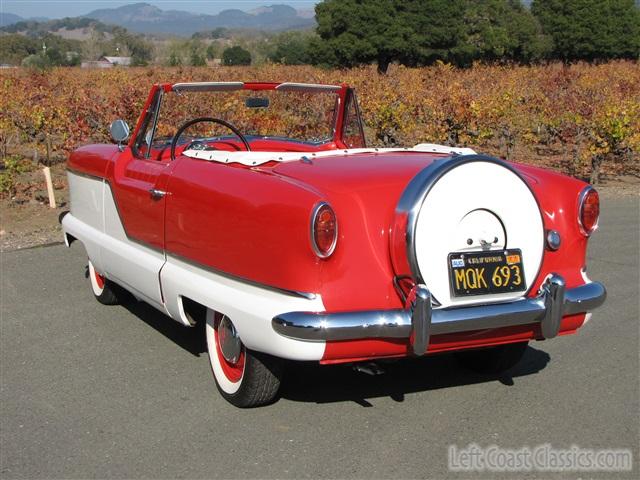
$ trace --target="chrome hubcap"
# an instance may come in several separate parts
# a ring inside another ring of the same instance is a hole
[[[219,324],[217,333],[220,350],[225,360],[230,363],[233,364],[237,363],[240,357],[242,345],[240,339],[234,326],[227,316],[223,316]]]

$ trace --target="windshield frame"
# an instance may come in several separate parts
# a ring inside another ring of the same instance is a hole
[[[346,98],[349,88],[346,84],[339,85],[286,82],[282,83],[270,82],[185,82],[172,84],[166,83],[153,85],[130,140],[129,146],[136,157],[149,158],[150,148],[142,155],[139,150],[139,142],[145,139],[138,138],[148,129],[149,122],[153,122],[151,134],[155,137],[155,129],[158,119],[162,102],[162,98],[165,94],[172,93],[179,95],[183,92],[225,92],[245,90],[256,91],[272,90],[285,92],[332,93],[336,94],[336,105],[334,109],[334,117],[332,121],[332,138],[328,139],[326,143],[334,142],[338,148],[346,148],[342,139],[343,123],[345,116],[344,108],[347,103]],[[298,139],[289,139],[294,142],[299,140],[303,143],[312,144]],[[152,145],[155,138],[151,138]]]

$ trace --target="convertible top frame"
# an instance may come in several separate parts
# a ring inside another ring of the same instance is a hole
[[[338,85],[297,83],[293,82],[275,83],[234,82],[190,82],[188,83],[176,83],[171,86],[171,90],[178,92],[197,91],[197,92],[208,91],[214,92],[217,91],[230,91],[247,89],[248,90],[267,90],[309,92],[315,92],[322,93],[333,92],[338,93],[345,87]]]

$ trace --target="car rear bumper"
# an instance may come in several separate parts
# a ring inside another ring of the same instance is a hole
[[[286,337],[307,341],[323,341],[352,340],[372,338],[406,338],[410,340],[412,352],[417,355],[422,355],[426,352],[430,336],[530,324],[539,324],[543,338],[554,338],[558,333],[563,316],[589,312],[603,304],[606,298],[606,289],[600,282],[592,282],[578,287],[567,289],[563,277],[552,273],[544,283],[538,296],[507,303],[440,309],[433,309],[429,290],[423,285],[417,286],[415,300],[409,309],[329,313],[291,312],[278,315],[271,320],[275,331]]]

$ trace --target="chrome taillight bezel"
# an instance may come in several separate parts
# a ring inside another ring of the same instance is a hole
[[[589,185],[582,189],[578,197],[578,202],[577,219],[579,228],[582,234],[587,237],[591,236],[595,230],[597,230],[599,224],[600,212],[600,208],[599,195],[596,189]],[[586,228],[583,222],[583,210],[585,203],[587,197],[590,192],[595,192],[596,195],[598,195],[598,215],[596,220],[593,226],[590,230]]]
[[[314,206],[311,213],[310,222],[310,241],[311,247],[316,256],[323,259],[330,257],[334,252],[337,245],[339,227],[336,212],[327,201],[321,201]],[[324,252],[316,243],[315,227],[317,216],[324,207],[329,208],[333,214],[335,221],[335,230],[332,243],[327,252]]]

